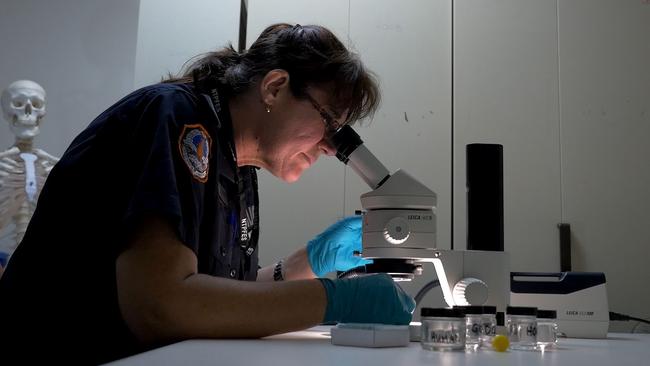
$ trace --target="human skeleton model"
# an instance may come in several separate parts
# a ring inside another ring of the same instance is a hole
[[[11,254],[22,239],[35,208],[39,193],[47,176],[58,159],[39,149],[33,148],[33,138],[39,134],[39,126],[45,114],[45,91],[41,86],[34,82],[26,80],[19,80],[11,84],[1,95],[1,104],[4,118],[9,122],[11,130],[16,137],[15,144],[7,150],[0,152],[0,250]]]

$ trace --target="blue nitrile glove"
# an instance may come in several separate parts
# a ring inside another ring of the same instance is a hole
[[[319,279],[325,288],[327,295],[327,306],[324,318],[325,323],[333,322],[350,323],[373,323],[407,325],[411,320],[412,314],[416,306],[415,302],[388,274],[376,274],[365,276],[335,280],[325,279]]]
[[[373,262],[353,255],[354,251],[361,252],[362,246],[361,242],[362,228],[362,216],[355,215],[347,217],[335,223],[313,239],[307,245],[307,249],[308,259],[313,272],[318,277],[324,276],[328,273],[336,270],[340,271],[344,271]]]

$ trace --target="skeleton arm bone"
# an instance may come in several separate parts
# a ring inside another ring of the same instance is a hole
[[[33,152],[36,156],[52,164],[56,164],[60,159],[52,155],[51,155],[44,151],[40,149],[34,149]]]
[[[14,147],[2,152],[0,152],[0,159],[7,157],[18,157],[20,153],[20,149],[19,148],[14,146]]]
[[[6,226],[9,221],[16,213],[20,205],[21,200],[24,200],[24,172],[20,164],[10,158],[19,153],[19,149],[15,148],[1,153],[0,164],[0,229]]]
[[[54,166],[60,159],[47,153],[40,149],[34,149],[34,154],[38,157],[40,158],[40,165],[44,168],[46,175],[43,179],[43,181],[50,172]]]
[[[13,217],[18,211],[21,205],[21,202],[25,200],[24,195],[21,189],[5,189],[3,188],[0,192],[0,230],[6,226],[13,218]]]
[[[45,174],[42,178],[43,178],[43,180],[47,177],[55,165],[55,164],[47,160],[39,160],[40,167],[44,170]]]
[[[23,175],[24,173],[19,164],[13,160],[6,158],[0,159],[0,208],[7,200],[6,194],[7,195],[14,191],[18,187],[20,187],[21,182],[24,180]]]
[[[11,174],[21,174],[22,172],[17,162],[9,160],[10,159],[5,158],[5,159],[0,160],[0,177],[3,176],[7,176]]]
[[[10,149],[2,152],[0,152],[0,179],[9,175],[10,174],[18,174],[22,173],[21,166],[15,159],[19,158],[20,150],[15,147]],[[2,181],[0,181],[0,190],[2,186]]]

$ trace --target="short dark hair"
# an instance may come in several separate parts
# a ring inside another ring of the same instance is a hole
[[[324,87],[331,91],[333,99],[329,104],[338,112],[348,109],[347,122],[351,123],[373,115],[380,103],[380,93],[376,76],[364,67],[357,54],[348,50],[333,33],[324,27],[316,25],[293,25],[279,22],[266,28],[248,50],[239,53],[230,45],[220,50],[197,56],[186,64],[180,77],[170,77],[162,82],[189,82],[195,74],[199,79],[215,77],[230,95],[235,96],[248,90],[272,69],[282,69],[288,72],[291,92],[298,98],[306,98],[306,87]]]

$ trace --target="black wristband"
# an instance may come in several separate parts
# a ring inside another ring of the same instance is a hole
[[[281,260],[277,262],[274,268],[273,275],[274,282],[275,281],[283,281],[284,279],[282,272],[282,270],[283,260]]]

